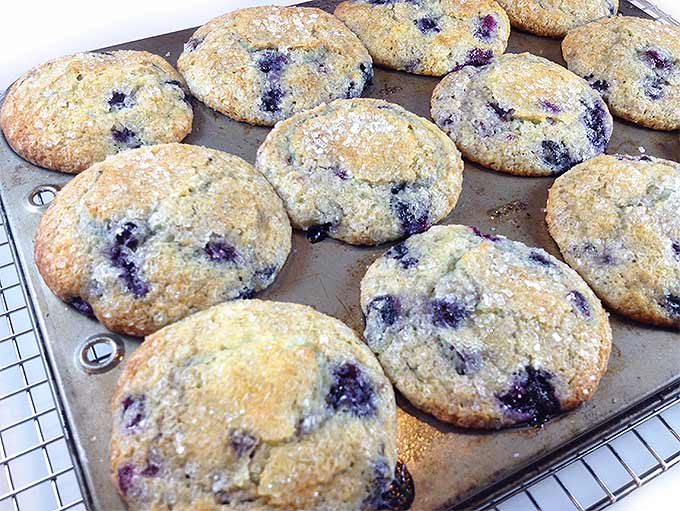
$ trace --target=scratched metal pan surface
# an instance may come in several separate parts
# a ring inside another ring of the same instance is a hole
[[[415,410],[403,398],[399,397],[399,456],[407,463],[415,479],[417,495],[414,510],[448,509],[467,495],[524,468],[669,384],[680,376],[680,334],[643,326],[612,315],[614,346],[608,371],[594,397],[578,410],[555,419],[541,429],[523,428],[494,432],[470,432],[449,426]],[[44,342],[66,410],[68,422],[93,509],[109,510],[124,508],[109,480],[108,445],[111,423],[109,401],[122,365],[105,374],[87,375],[74,362],[74,353],[85,337],[104,332],[103,326],[78,314],[54,297],[38,275],[33,258],[33,237],[42,212],[28,205],[27,196],[39,185],[64,185],[71,176],[34,167],[13,153],[3,138],[0,142],[0,180],[3,201],[22,264]],[[295,233],[292,253],[278,281],[259,298],[306,303],[345,322],[361,333],[364,325],[359,305],[359,283],[367,267],[386,247],[356,248],[329,239],[313,246],[299,233]],[[444,223],[470,224],[559,254],[545,227],[544,209],[551,178],[524,178],[490,172],[466,161],[461,201]],[[185,142],[213,147],[239,155],[252,162],[268,130],[234,122],[194,100],[194,130]],[[375,80],[366,95],[395,102],[420,115],[429,117],[429,100],[437,80],[377,68]],[[654,156],[680,161],[678,133],[655,132],[617,120],[608,152],[637,153],[641,146]],[[187,30],[120,45],[115,48],[147,50],[162,55],[174,63],[193,30]],[[559,42],[513,31],[508,52],[530,51],[562,63]],[[125,338],[126,357],[138,346],[139,340]],[[644,15],[625,1],[621,11],[628,15]],[[332,11],[334,1],[312,3]]]

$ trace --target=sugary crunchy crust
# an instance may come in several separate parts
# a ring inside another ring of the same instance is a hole
[[[467,67],[446,76],[433,91],[431,112],[436,124],[448,134],[465,157],[495,170],[523,176],[544,176],[562,173],[574,165],[604,152],[613,130],[613,121],[602,98],[583,79],[556,63],[529,53],[500,55],[487,66],[477,68]]]
[[[313,511],[371,509],[370,496],[377,477],[391,477],[396,463],[396,408],[393,390],[374,356],[349,327],[304,305],[249,300],[218,305],[167,327],[146,339],[130,358],[118,380],[112,403],[113,431],[110,447],[111,478],[131,510],[159,511],[164,510],[244,511],[301,510]],[[370,388],[370,403],[361,415],[328,400],[338,366],[350,364],[359,369],[365,388]],[[235,433],[249,442],[234,443]]]
[[[671,161],[648,157],[608,156],[604,155],[577,166],[556,180],[549,193],[547,208],[547,221],[551,235],[557,243],[566,261],[581,274],[603,301],[611,308],[624,315],[640,321],[666,327],[680,328],[680,224],[677,213],[680,209],[680,165]]]
[[[531,419],[504,405],[499,397],[510,391],[528,366],[547,373],[561,410],[570,410],[591,397],[607,367],[612,337],[607,315],[596,296],[572,269],[547,253],[504,238],[481,234],[467,226],[434,226],[428,232],[414,236],[387,252],[370,266],[361,283],[361,305],[366,317],[365,337],[394,385],[416,406],[443,420],[462,427],[479,428],[504,427]]]
[[[463,164],[459,152],[452,141],[432,123],[411,113],[397,105],[374,99],[337,100],[337,101],[297,115],[278,124],[270,133],[258,152],[256,166],[270,181],[282,199],[294,226],[301,229],[330,223],[329,236],[354,244],[376,244],[402,237],[410,226],[399,217],[401,204],[412,204],[414,211],[422,209],[427,219],[419,228],[423,229],[445,217],[455,205],[461,190]]]
[[[570,0],[566,2],[562,0],[496,0],[507,12],[513,27],[542,36],[559,38],[565,36],[569,30],[600,18],[610,16],[615,16],[619,6],[619,0]]]
[[[193,94],[208,106],[236,120],[253,124],[270,126],[293,114],[338,98],[359,96],[372,77],[372,61],[369,54],[356,36],[334,16],[316,8],[264,6],[237,10],[213,19],[198,29],[186,45],[177,65]],[[276,95],[276,104],[265,105],[264,98]],[[262,66],[262,59],[273,56],[274,60]]]
[[[28,71],[10,87],[0,112],[0,126],[10,146],[22,157],[39,166],[71,173],[78,173],[111,155],[134,146],[173,142],[179,142],[191,131],[193,116],[192,108],[186,100],[184,80],[170,64],[159,56],[143,51],[115,51],[100,53],[83,53],[57,58]],[[119,130],[118,141],[113,131]],[[114,99],[113,93],[121,94]]]
[[[594,87],[601,92],[613,114],[650,128],[662,130],[675,130],[680,128],[680,28],[654,20],[631,17],[616,17],[591,23],[569,32],[562,44],[562,52],[569,69],[580,76],[587,77]]]
[[[124,152],[95,165],[72,180],[61,190],[42,218],[35,237],[35,262],[48,287],[61,299],[70,302],[81,300],[92,307],[94,315],[109,329],[133,335],[146,335],[197,310],[201,310],[221,301],[249,295],[269,285],[285,262],[291,246],[291,228],[281,201],[267,182],[251,165],[236,156],[203,147],[179,144],[164,144]]]
[[[398,2],[371,3],[364,1],[350,0],[339,3],[334,14],[357,34],[367,48],[376,63],[392,68],[425,75],[441,76],[466,63],[471,51],[489,52],[489,56],[502,54],[506,48],[510,32],[510,21],[502,8],[493,0],[470,1],[466,0],[424,0],[417,2]],[[418,28],[419,21],[423,29]]]

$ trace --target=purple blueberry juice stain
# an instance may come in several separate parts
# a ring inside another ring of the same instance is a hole
[[[374,77],[374,73],[373,64],[369,62],[359,64],[359,68],[364,78],[365,86],[369,85],[372,81]]]
[[[500,236],[482,232],[480,229],[475,226],[470,226],[469,228],[471,229],[476,236],[486,239],[490,241],[495,242],[502,240],[502,237]]]
[[[473,312],[473,308],[463,303],[457,298],[453,296],[449,296],[439,299],[435,299],[430,302],[429,308],[433,324],[438,327],[449,328],[454,329],[459,327]]]
[[[243,300],[250,299],[254,298],[254,297],[256,293],[254,289],[250,288],[244,288],[236,297],[236,299]]]
[[[240,458],[252,454],[258,442],[257,438],[248,432],[240,430],[232,430],[229,435],[229,442],[237,457]]]
[[[551,418],[561,411],[561,405],[555,394],[555,390],[551,382],[552,378],[551,374],[541,369],[536,369],[529,365],[525,369],[514,374],[509,389],[504,393],[496,396],[505,415],[512,420],[518,422],[527,422],[535,426],[541,426]]]
[[[257,64],[260,71],[266,74],[280,75],[288,61],[288,57],[284,54],[275,50],[265,50],[265,51],[258,53]]]
[[[139,227],[133,222],[127,222],[114,231],[114,242],[109,248],[107,255],[113,266],[121,270],[119,277],[125,284],[126,288],[137,298],[145,296],[150,290],[148,283],[144,282],[139,275],[139,269],[134,259],[134,255],[140,243],[140,241],[136,233]]]
[[[668,83],[665,79],[657,75],[646,76],[642,81],[641,84],[643,91],[648,98],[654,100],[660,100],[665,96],[666,92],[666,87]]]
[[[330,229],[332,228],[333,224],[329,222],[325,223],[309,226],[306,231],[306,236],[308,240],[312,243],[317,243],[325,239],[329,236]]]
[[[417,265],[419,261],[414,257],[409,254],[409,250],[405,242],[402,242],[395,245],[388,250],[384,255],[385,258],[397,260],[402,267],[402,268],[407,269],[411,268]]]
[[[496,33],[497,28],[498,24],[494,15],[492,14],[488,14],[484,16],[479,18],[477,25],[474,32],[475,37],[481,40],[486,41],[490,41]]]
[[[326,403],[335,411],[345,411],[358,417],[366,417],[374,414],[376,407],[376,397],[372,382],[360,367],[352,362],[346,362],[335,367],[332,372],[332,383],[326,398]]]
[[[590,74],[583,77],[588,82],[592,89],[603,95],[608,92],[610,88],[610,84],[606,80],[602,79],[598,79],[592,74]]]
[[[661,302],[661,305],[671,316],[680,318],[680,295],[670,293],[665,295]]]
[[[533,262],[545,267],[554,267],[554,263],[548,258],[547,254],[537,251],[531,251],[528,257]]]
[[[129,95],[124,92],[120,91],[113,91],[110,96],[108,100],[109,112],[121,110],[130,107],[132,104],[132,99]]]
[[[474,48],[468,52],[465,62],[454,67],[453,71],[457,71],[467,66],[479,67],[484,66],[489,64],[493,58],[493,50],[485,50],[481,48]]]
[[[407,196],[413,195],[412,190],[408,187],[406,183],[401,183],[390,188],[392,196],[390,202],[392,211],[400,224],[404,235],[410,235],[422,232],[428,229],[431,225],[428,208],[420,202]]]
[[[489,101],[491,102],[487,102],[486,106],[493,111],[500,120],[506,122],[512,120],[513,115],[515,112],[515,110],[511,108],[504,108],[500,106],[497,102],[493,102]]]
[[[349,180],[350,176],[347,170],[339,166],[333,166],[331,169],[332,174],[344,181]]]
[[[609,136],[606,120],[606,108],[598,97],[598,101],[592,105],[582,102],[585,109],[582,119],[586,128],[586,136],[596,150],[602,151],[606,148]]]
[[[568,293],[567,298],[577,313],[587,318],[591,318],[591,310],[588,302],[584,295],[578,291],[573,290]]]
[[[82,314],[90,317],[94,317],[93,309],[89,303],[80,297],[71,297],[67,303],[73,307],[77,311]]]
[[[376,315],[382,324],[387,327],[395,324],[401,315],[401,303],[397,298],[391,295],[382,295],[373,299],[367,306],[367,313],[369,316]]]
[[[438,33],[441,32],[438,22],[435,18],[428,17],[424,17],[413,21],[414,23],[421,33],[426,34]]]
[[[261,98],[261,107],[262,111],[270,113],[276,113],[280,112],[282,100],[284,96],[284,93],[280,86],[276,84],[270,84],[264,91]]]
[[[143,395],[131,395],[124,398],[122,402],[122,410],[121,419],[123,429],[127,432],[131,432],[139,428],[146,415],[146,397]]]
[[[153,477],[157,476],[160,471],[160,465],[153,461],[148,461],[146,466],[140,473],[141,476],[146,477]]]
[[[255,278],[261,282],[267,283],[271,281],[277,270],[277,266],[268,266],[264,268],[255,271]]]
[[[126,147],[130,149],[139,148],[142,144],[138,138],[137,133],[127,127],[123,126],[117,128],[115,127],[111,129],[111,135],[114,141],[118,144]]]
[[[415,496],[415,487],[412,477],[404,463],[399,460],[397,461],[394,474],[391,478],[384,473],[387,469],[386,462],[381,458],[376,465],[376,473],[371,494],[366,503],[368,509],[402,511],[406,511],[412,506]]]
[[[663,50],[656,48],[650,48],[640,53],[641,60],[650,68],[660,75],[668,74],[672,69],[674,65],[672,58]]]
[[[554,114],[558,114],[563,111],[562,110],[557,104],[549,100],[547,100],[543,99],[539,101],[539,106],[540,104],[541,108],[550,113]]]
[[[124,496],[128,496],[133,486],[133,483],[136,476],[135,473],[135,465],[131,463],[125,463],[118,468],[117,473],[117,479],[120,490]]]
[[[674,256],[677,260],[680,260],[680,241],[676,240],[671,241],[671,249]]]
[[[446,359],[451,362],[457,374],[461,376],[469,376],[478,372],[482,366],[482,357],[480,352],[462,349],[458,349],[454,346],[447,343],[442,343],[442,347],[443,353]]]
[[[231,263],[236,261],[239,255],[236,249],[222,237],[215,234],[212,234],[203,249],[204,252],[210,261],[221,263]]]
[[[564,143],[550,140],[544,140],[541,144],[541,150],[540,155],[543,162],[553,169],[555,173],[563,173],[579,162],[572,159],[568,149]]]

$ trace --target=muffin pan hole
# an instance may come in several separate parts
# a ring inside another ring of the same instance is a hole
[[[125,350],[123,342],[120,338],[111,334],[97,334],[86,339],[80,344],[76,354],[76,364],[85,372],[89,374],[101,374],[109,371],[118,365],[123,358]]]
[[[33,208],[39,210],[45,209],[52,201],[55,197],[61,188],[59,185],[44,184],[46,185],[39,185],[31,191],[28,197],[28,204]]]

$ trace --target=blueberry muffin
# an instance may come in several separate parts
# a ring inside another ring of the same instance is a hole
[[[249,300],[218,305],[165,328],[151,336],[132,355],[118,381],[112,405],[113,425],[110,453],[112,479],[131,510],[139,510],[266,511],[270,510],[343,511],[386,509],[408,509],[413,498],[413,482],[404,466],[396,460],[396,409],[394,393],[376,358],[347,325],[303,305]]]
[[[488,63],[494,56],[502,54],[506,48],[510,32],[510,23],[503,9],[493,0],[482,0],[474,2],[467,0],[420,0],[416,2],[411,0],[348,0],[339,4],[335,13],[364,43],[376,63],[392,68],[418,74],[440,76],[468,65],[477,66]]]
[[[571,29],[603,17],[615,16],[619,6],[619,0],[496,0],[507,12],[513,27],[542,36],[553,37],[562,37]]]
[[[680,328],[680,180],[680,164],[666,160],[644,156],[615,155],[598,157],[575,167],[555,182],[549,193],[547,212],[548,226],[566,261],[583,277],[606,304],[622,314],[641,321],[658,325]]]
[[[252,166],[236,156],[203,147],[178,144],[167,144],[141,148],[121,153],[95,165],[72,180],[61,190],[41,220],[35,239],[35,262],[46,284],[58,297],[74,306],[78,311],[95,316],[109,329],[132,335],[147,335],[172,322],[222,301],[248,297],[271,284],[286,260],[291,247],[291,228],[281,201],[266,180]]]
[[[140,146],[181,141],[192,129],[193,111],[185,95],[186,86],[183,79],[171,65],[159,56],[143,51],[113,51],[111,52],[81,53],[55,59],[39,66],[26,73],[11,86],[0,111],[0,126],[10,146],[21,156],[35,165],[71,173],[78,173],[111,155]]]
[[[321,10],[313,8],[264,6],[237,10],[216,18],[199,28],[185,45],[184,50],[178,61],[178,68],[184,76],[193,95],[210,107],[234,119],[257,125],[271,125],[296,113],[335,99],[359,97],[373,76],[372,60],[360,40],[335,17]]]
[[[463,427],[494,428],[529,422],[538,425],[560,412],[574,408],[592,395],[606,369],[611,346],[611,333],[607,315],[597,298],[575,271],[544,251],[469,227],[453,225],[434,227],[393,247],[371,265],[361,283],[361,306],[366,318],[365,339],[377,356],[391,381],[414,405],[444,421]]]
[[[581,78],[555,63],[529,53],[501,55],[486,66],[478,68],[466,67],[450,74],[435,88],[432,99],[432,115],[435,121],[453,140],[466,158],[501,172],[529,176],[544,176],[562,173],[576,164],[603,153],[612,134],[613,121],[602,98]]]
[[[306,230],[310,240],[317,241],[329,236],[354,244],[377,244],[425,230],[448,214],[455,205],[461,190],[463,163],[455,144],[432,123],[394,104],[374,99],[337,100],[278,123],[258,151],[256,168],[265,175],[282,199],[294,227]]]
[[[570,70],[589,81],[592,88],[602,94],[613,114],[653,129],[666,130],[680,130],[680,28],[662,22],[634,17],[618,17],[595,22],[571,31],[563,41],[562,48],[564,58]]]

